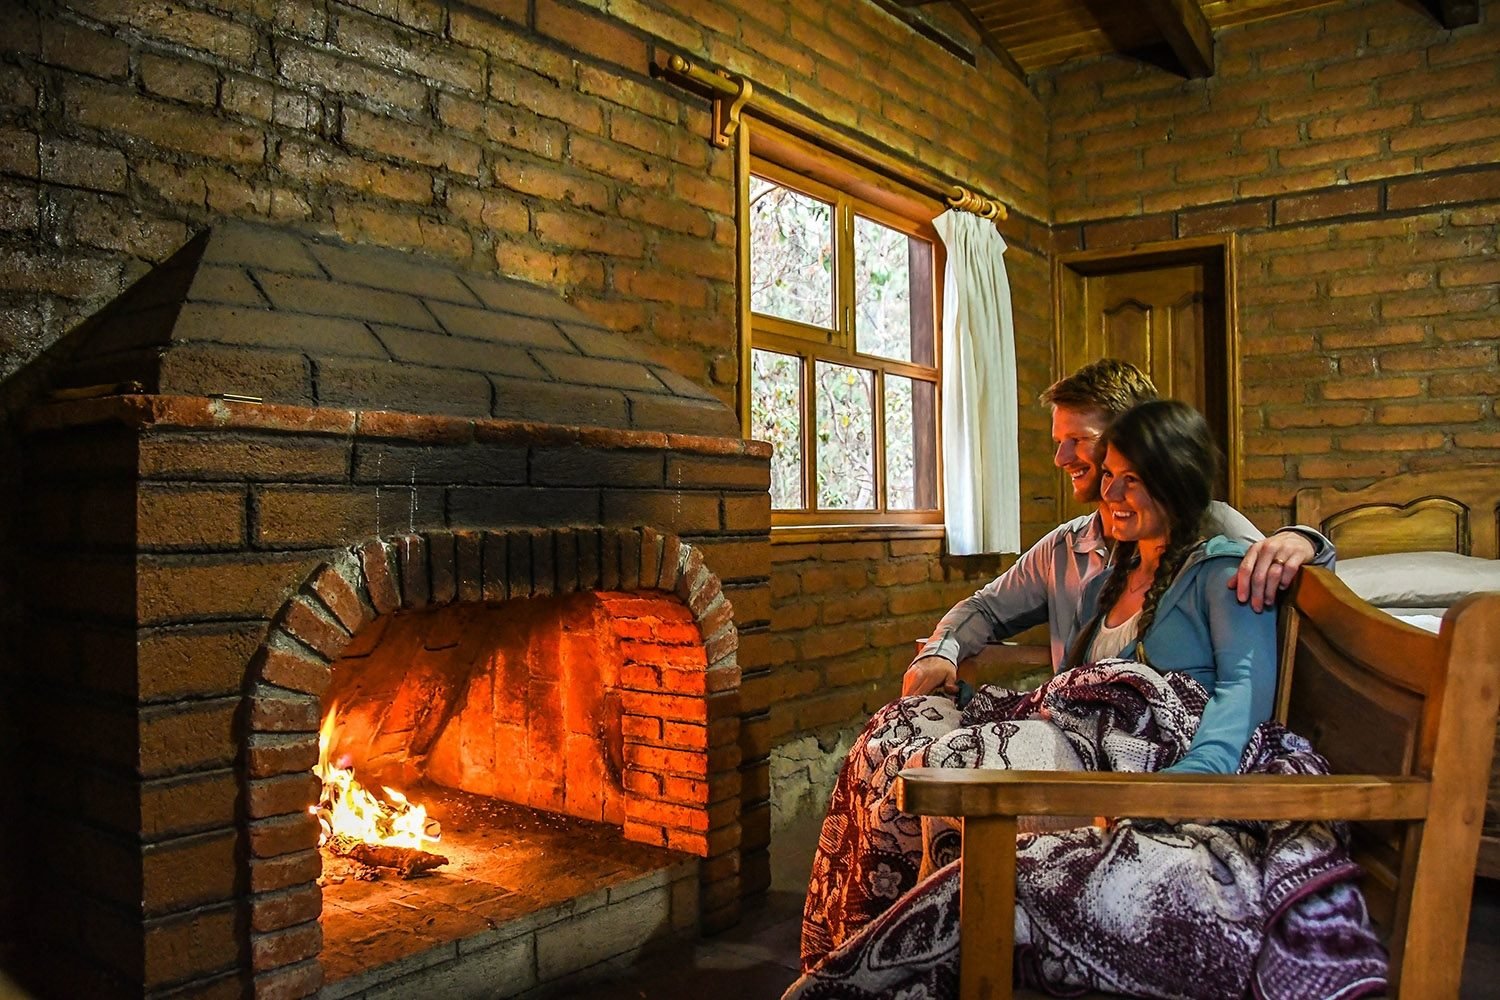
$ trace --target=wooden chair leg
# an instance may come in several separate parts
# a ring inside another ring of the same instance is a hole
[[[1017,818],[1012,816],[966,817],[963,822],[962,878],[960,890],[960,993],[962,1000],[1012,1000],[1012,989],[1015,911]]]

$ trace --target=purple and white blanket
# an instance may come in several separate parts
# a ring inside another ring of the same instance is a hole
[[[1386,960],[1368,920],[1338,828],[1322,823],[1174,822],[1120,819],[1109,826],[1023,834],[1018,840],[1016,938],[1018,977],[1057,996],[1097,989],[1142,997],[1286,1000],[1359,997],[1384,992]],[[1059,674],[1034,692],[1020,693],[984,686],[962,713],[943,696],[905,697],[878,711],[854,744],[836,785],[814,861],[802,928],[803,975],[783,1000],[957,997],[958,828],[949,821],[912,817],[895,809],[893,779],[904,767],[931,766],[1074,770],[1155,771],[1181,759],[1207,700],[1202,687],[1182,673],[1160,674],[1135,662],[1107,661]],[[1326,763],[1300,738],[1269,722],[1256,730],[1241,760],[1240,772],[1327,773]]]

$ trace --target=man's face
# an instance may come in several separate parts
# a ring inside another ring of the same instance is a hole
[[[1094,503],[1100,499],[1099,486],[1100,470],[1103,454],[1099,439],[1110,422],[1103,411],[1054,406],[1052,414],[1052,439],[1055,443],[1054,464],[1065,472],[1070,480],[1075,501],[1082,503]]]

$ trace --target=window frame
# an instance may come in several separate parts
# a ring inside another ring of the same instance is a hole
[[[760,121],[744,120],[738,147],[738,211],[740,282],[740,416],[747,438],[751,432],[751,357],[756,348],[801,358],[803,478],[803,509],[772,511],[773,537],[853,537],[901,534],[942,535],[944,513],[942,441],[942,297],[946,253],[932,221],[945,206],[826,149],[807,142]],[[749,188],[752,174],[834,206],[833,321],[829,329],[752,311],[750,296]],[[931,366],[857,352],[856,348],[853,247],[856,215],[927,242],[931,246],[933,361]],[[819,359],[873,371],[872,456],[877,506],[874,510],[814,509],[817,489],[815,366]],[[926,510],[886,510],[885,377],[888,373],[933,384],[932,434],[935,508]]]

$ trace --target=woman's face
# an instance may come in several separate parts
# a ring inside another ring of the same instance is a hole
[[[1100,482],[1101,508],[1108,522],[1109,535],[1120,541],[1157,541],[1166,543],[1169,532],[1169,522],[1164,510],[1149,493],[1134,467],[1114,446],[1107,449],[1103,462]]]

